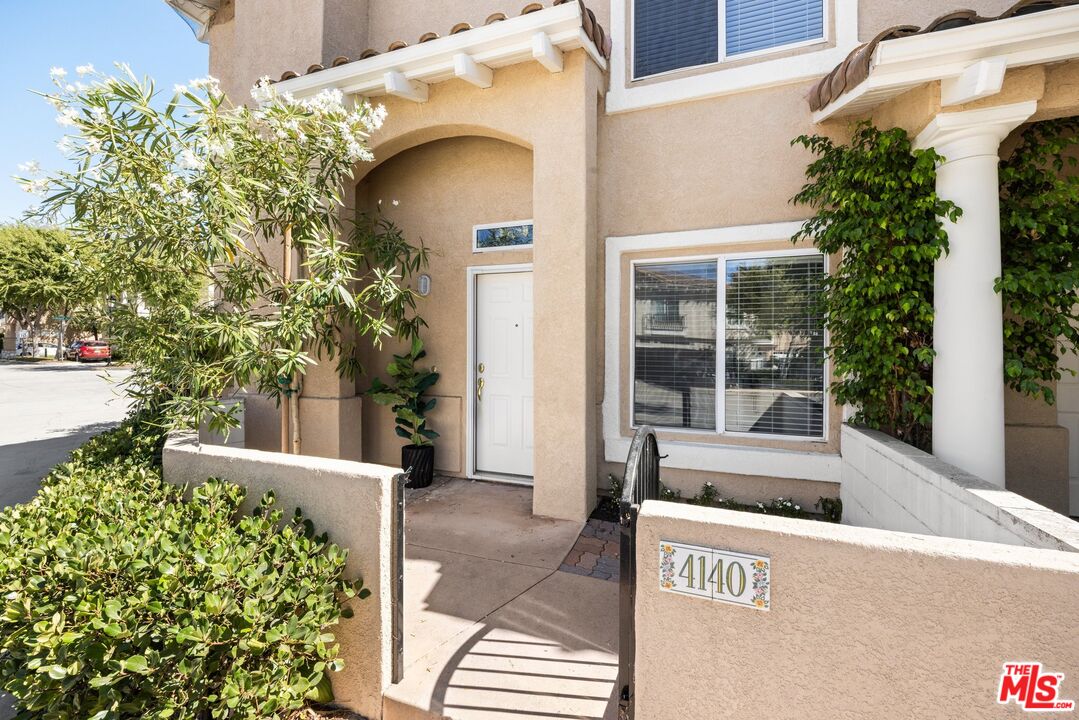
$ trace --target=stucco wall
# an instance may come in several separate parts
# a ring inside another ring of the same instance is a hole
[[[477,27],[484,25],[487,18],[496,13],[502,13],[511,18],[520,15],[522,9],[531,3],[526,0],[424,0],[421,11],[417,11],[418,5],[398,0],[369,0],[370,6],[368,41],[370,47],[384,52],[392,42],[399,41],[414,45],[423,34],[433,31],[441,36],[450,35],[450,30],[459,23],[465,22]],[[602,0],[589,0],[586,4],[596,15],[601,25],[609,28],[609,2]],[[543,5],[550,6],[550,0]]]
[[[303,72],[314,63],[328,64],[339,55],[357,57],[366,46],[367,26],[366,0],[231,0],[217,16],[207,35],[211,47],[210,73],[221,80],[223,89],[233,102],[242,103],[249,101],[249,89],[263,75],[277,80],[285,71]]]
[[[910,0],[900,3],[889,0],[860,0],[859,5],[859,39],[864,42],[869,41],[880,32],[893,26],[904,25],[924,26],[944,14],[958,10],[971,9],[986,17],[996,16],[1015,4],[1015,0],[968,0],[964,2],[950,2],[939,0]]]
[[[431,85],[429,102],[421,105],[393,98],[384,99],[391,119],[371,140],[375,155],[382,163],[405,151],[437,140],[473,136],[502,140],[532,151],[532,216],[535,221],[535,246],[533,251],[535,484],[534,509],[540,515],[583,520],[595,504],[596,472],[597,389],[595,379],[597,309],[595,305],[598,252],[596,241],[596,126],[602,73],[582,50],[566,54],[563,73],[551,73],[537,63],[526,63],[497,70],[493,87],[484,91],[457,80]],[[468,190],[461,188],[445,199],[422,197],[422,204],[444,203],[447,207]],[[466,318],[457,316],[448,330],[458,334],[459,343],[465,339]],[[361,182],[376,167],[361,167]],[[422,178],[425,169],[413,166],[412,171]],[[440,220],[432,215],[435,228]]]
[[[713,720],[718,717],[811,720],[902,718],[982,719],[1024,717],[1018,707],[995,704],[1002,663],[1020,660],[1041,661],[1048,671],[1065,673],[1064,698],[1079,696],[1073,670],[1079,666],[1079,648],[1071,631],[1079,614],[1079,554],[914,536],[869,529],[754,515],[650,501],[644,504],[638,524],[636,630],[636,716],[653,720]],[[659,590],[658,548],[661,539],[768,556],[771,563],[771,609],[766,612]]]
[[[594,477],[606,468],[599,453],[604,354],[604,280],[601,268],[605,238],[670,231],[739,226],[802,219],[809,210],[791,205],[788,199],[801,187],[809,154],[788,144],[798,134],[820,132],[842,139],[848,131],[846,120],[815,127],[805,98],[812,80],[611,115],[604,114],[602,97],[608,79],[598,69],[577,52],[567,57],[567,72],[553,76],[530,61],[496,71],[494,87],[484,91],[455,80],[431,85],[431,100],[423,105],[383,97],[390,111],[387,130],[374,140],[379,161],[431,140],[476,132],[538,149],[532,172],[537,199],[534,216],[550,207],[551,227],[537,221],[537,232],[558,240],[536,255],[537,267],[547,260],[568,270],[547,284],[537,274],[537,291],[558,298],[547,317],[550,328],[573,321],[557,345],[536,350],[552,368],[567,364],[568,371],[537,382],[549,384],[550,401],[537,417],[536,430],[564,443],[572,464],[549,452],[540,464],[566,477],[587,475],[585,495],[594,489]],[[365,46],[383,50],[395,39],[413,44],[428,30],[445,35],[456,22],[482,23],[491,12],[519,15],[524,0],[436,0],[420,5],[383,0],[240,0],[211,30],[211,68],[242,101],[252,80],[262,74],[274,76],[343,54],[355,57]],[[1074,107],[1078,64],[1010,71],[1003,96],[982,101],[993,103],[1044,84],[1049,112],[1060,114]],[[858,1],[858,37],[864,41],[893,24],[922,25],[959,6],[927,0],[899,4],[882,0]],[[918,131],[939,107],[939,88],[931,83],[894,100],[877,113],[878,121]],[[326,420],[327,436],[338,437],[342,453],[357,436],[361,402],[344,392],[327,396],[313,415]],[[368,443],[382,460],[390,463],[394,445],[387,411],[368,407],[363,413]],[[465,399],[448,393],[436,415],[445,427],[463,426]],[[252,438],[272,436],[276,411],[265,404],[251,408]],[[463,432],[442,439],[449,452],[439,456],[443,469],[463,468]],[[1014,0],[978,0],[962,5],[988,16],[1004,11]],[[592,0],[586,3],[609,31],[612,4],[631,0]],[[1011,433],[1016,457],[1031,444],[1028,427]],[[451,183],[423,201],[440,206],[455,197]],[[538,502],[562,506],[564,494],[538,491]],[[1060,432],[1037,430],[1046,443],[1060,446]],[[615,54],[629,50],[628,34],[614,38]],[[575,508],[589,505],[573,487]],[[1050,464],[1062,465],[1062,455],[1056,451]],[[569,357],[562,357],[559,348],[573,348]],[[436,276],[435,295],[444,284]],[[339,452],[329,443],[322,451]]]
[[[1079,525],[1070,519],[1013,492],[1004,490],[880,432],[845,426],[843,430],[843,461],[841,495],[844,505],[844,522],[853,525],[914,533],[1079,552]]]
[[[805,150],[790,147],[791,139],[814,130],[805,96],[810,86],[803,84],[607,116],[600,123],[599,152],[601,163],[600,204],[600,237],[735,226],[803,219],[808,216],[807,210],[788,203],[805,181],[804,170],[811,157]]]
[[[431,253],[431,295],[418,301],[418,311],[429,326],[422,334],[428,354],[425,364],[437,367],[441,377],[432,394],[439,400],[430,425],[442,435],[437,442],[436,468],[450,474],[463,474],[465,457],[465,409],[468,381],[466,334],[467,324],[467,267],[532,262],[532,248],[476,253],[471,249],[474,225],[532,219],[532,151],[500,140],[475,136],[446,139],[425,144],[396,155],[373,170],[357,188],[357,207],[382,214],[397,224],[412,244],[423,243]],[[393,412],[372,402],[363,403],[363,457],[367,461],[391,465],[399,464],[402,440],[393,433]],[[380,351],[364,344],[358,355],[368,373],[358,381],[358,391],[365,392],[374,376],[388,381],[384,370],[393,353],[403,349],[395,342]]]
[[[163,451],[163,472],[165,480],[177,484],[198,485],[215,476],[245,487],[249,491],[242,511],[249,512],[267,491],[275,492],[278,506],[289,512],[298,506],[320,532],[326,532],[331,540],[349,551],[345,574],[350,579],[361,578],[372,594],[365,600],[351,600],[355,614],[331,630],[336,636],[345,668],[331,677],[337,702],[370,718],[381,718],[382,692],[391,682],[391,554],[394,468],[346,461],[300,457],[227,447],[200,445],[195,434],[180,433],[171,435]]]

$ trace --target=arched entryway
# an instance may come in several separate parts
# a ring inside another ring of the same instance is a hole
[[[450,476],[483,477],[531,484],[533,464],[532,313],[531,274],[533,255],[531,243],[521,236],[519,245],[487,245],[482,228],[531,228],[533,213],[533,153],[525,146],[489,136],[470,134],[434,139],[394,153],[368,172],[356,186],[356,210],[382,216],[397,225],[413,245],[421,243],[430,251],[429,294],[419,300],[418,311],[428,325],[422,333],[428,354],[427,363],[437,367],[441,377],[431,394],[438,400],[429,422],[440,435],[436,443],[436,471]],[[365,402],[362,419],[364,460],[389,465],[399,463],[402,440],[393,433],[393,418],[388,408]],[[398,346],[392,342],[380,350],[365,346],[359,358],[367,372],[357,390],[363,392],[373,377],[381,375]],[[501,389],[490,390],[500,379],[505,381]],[[489,389],[485,404],[482,388]]]

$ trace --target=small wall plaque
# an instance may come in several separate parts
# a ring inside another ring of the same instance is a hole
[[[425,297],[429,296],[431,291],[431,276],[427,274],[421,274],[418,278],[417,287],[417,291],[420,296]]]
[[[766,611],[770,609],[770,558],[766,557],[661,540],[659,546],[659,577],[661,591],[689,595]]]

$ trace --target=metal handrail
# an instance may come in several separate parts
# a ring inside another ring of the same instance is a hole
[[[631,720],[634,716],[635,629],[635,601],[637,576],[636,557],[636,534],[639,511],[644,501],[659,499],[660,491],[659,467],[661,458],[654,429],[648,426],[639,428],[632,442],[625,469],[623,492],[619,501],[620,549],[620,636],[618,684],[619,690],[619,720]]]
[[[640,506],[646,499],[659,499],[659,460],[658,445],[654,428],[646,425],[638,429],[631,444],[625,468],[622,497],[619,502],[620,506]]]

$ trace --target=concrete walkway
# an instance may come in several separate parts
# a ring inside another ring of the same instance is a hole
[[[128,401],[113,382],[128,377],[128,369],[75,363],[0,361],[0,508],[29,501],[36,493],[41,479],[57,464],[66,460],[71,451],[95,435],[118,424],[127,415]]]
[[[0,509],[31,500],[37,492],[41,479],[56,465],[66,460],[70,452],[97,434],[118,424],[127,414],[128,402],[112,381],[126,377],[130,372],[123,368],[46,361],[38,362],[2,361],[0,365]],[[15,716],[11,698],[0,692],[0,720],[9,720]]]
[[[407,510],[405,605],[405,679],[387,692],[384,708],[385,720],[535,718],[616,718],[617,704],[614,700],[618,658],[618,585],[612,582],[558,571],[582,531],[582,524],[531,517],[531,489],[459,480],[440,480],[430,489],[410,492]]]

